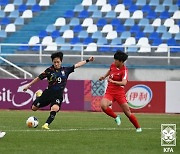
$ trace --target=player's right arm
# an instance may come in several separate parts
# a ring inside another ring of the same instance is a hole
[[[24,87],[23,91],[27,91],[27,89],[28,89],[34,84],[39,81],[41,80],[39,79],[41,78],[37,77],[29,83],[26,87]]]
[[[105,75],[100,77],[99,80],[101,81],[105,79],[105,78],[109,76],[110,72],[110,70],[108,70],[108,71]]]

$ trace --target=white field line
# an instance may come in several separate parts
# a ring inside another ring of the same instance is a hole
[[[13,132],[33,132],[31,131],[40,132],[46,131],[53,132],[66,132],[81,131],[124,131],[131,130],[135,130],[135,128],[75,128],[59,129],[54,129],[46,130],[40,129],[30,128],[26,130],[4,130],[2,131]],[[160,130],[160,128],[141,128],[144,130]]]

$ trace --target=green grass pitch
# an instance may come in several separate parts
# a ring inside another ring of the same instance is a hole
[[[46,111],[39,111],[35,112],[31,111],[18,111],[0,110],[0,130],[6,131],[6,136],[0,139],[0,154],[70,154],[158,154],[165,153],[163,148],[165,148],[161,146],[161,124],[176,124],[176,146],[172,147],[174,152],[172,153],[180,153],[180,114],[136,114],[139,121],[143,130],[143,133],[136,133],[134,128],[125,115],[121,112],[122,121],[121,125],[118,127],[112,118],[108,117],[104,113],[86,112],[66,112],[62,111],[57,114],[56,118],[50,127],[50,131],[42,130],[41,127],[50,113]],[[36,128],[27,128],[25,123],[27,118],[32,115],[36,116],[39,121],[39,126]]]

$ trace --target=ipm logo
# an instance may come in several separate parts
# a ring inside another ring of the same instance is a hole
[[[176,124],[161,124],[161,146],[176,146]]]

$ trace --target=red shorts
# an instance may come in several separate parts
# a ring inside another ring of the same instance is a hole
[[[114,93],[105,93],[104,97],[102,98],[105,98],[113,102],[116,101],[117,101],[118,104],[122,104],[127,103],[127,101],[126,97],[124,93],[120,94],[122,93],[118,94],[120,93],[117,94],[117,93],[112,94]]]

